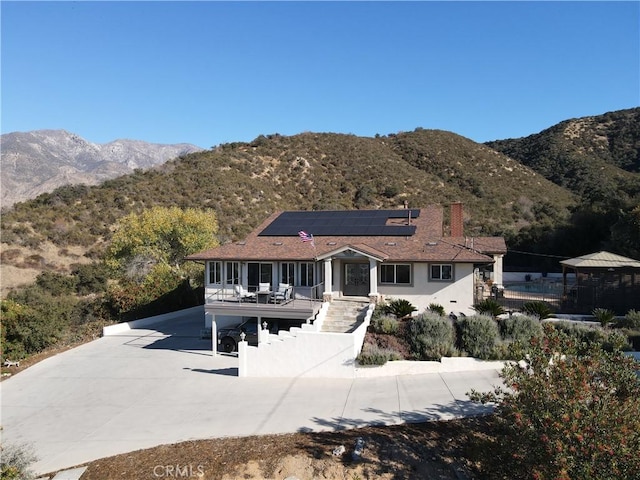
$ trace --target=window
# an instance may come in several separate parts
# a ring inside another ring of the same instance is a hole
[[[406,285],[411,284],[411,264],[382,264],[380,274],[380,284],[401,284]]]
[[[440,281],[453,281],[453,264],[432,264],[430,268],[430,279]]]
[[[239,285],[240,283],[241,271],[240,266],[240,262],[226,262],[226,285]]]
[[[295,263],[281,263],[281,270],[280,283],[286,283],[290,285],[295,285]]]
[[[221,284],[222,272],[222,263],[217,261],[208,262],[209,275],[209,279],[208,284]]]
[[[314,263],[300,263],[300,285],[303,286],[310,286],[308,287],[314,286]]]
[[[251,262],[247,264],[247,270],[248,286],[250,291],[255,291],[258,287],[258,283],[272,283],[272,269],[273,265],[270,263],[261,263]]]
[[[261,263],[260,266],[260,281],[267,283],[265,282],[271,283],[272,281],[272,273],[273,265],[270,263]]]

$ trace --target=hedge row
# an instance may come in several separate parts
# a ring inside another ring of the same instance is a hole
[[[411,360],[438,360],[445,356],[470,356],[485,360],[518,360],[522,358],[523,350],[530,342],[531,338],[543,336],[542,323],[537,315],[515,315],[502,319],[496,319],[491,316],[480,314],[453,319],[429,310],[402,323],[391,316],[383,314],[374,318],[371,327],[374,332],[382,334],[393,335],[404,342],[409,348]],[[608,351],[630,349],[628,337],[618,331],[587,326],[556,322],[554,327],[567,333],[586,349],[595,342]],[[377,359],[384,363],[383,356],[377,355]]]

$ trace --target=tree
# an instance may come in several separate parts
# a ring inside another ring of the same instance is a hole
[[[618,222],[612,225],[610,243],[612,248],[624,255],[633,258],[640,258],[640,204],[623,212]]]
[[[130,278],[142,281],[148,276],[166,272],[183,279],[190,276],[190,267],[183,265],[184,258],[190,254],[217,246],[216,236],[218,229],[216,215],[212,210],[182,209],[175,207],[155,207],[138,214],[132,213],[122,219],[113,235],[111,242],[107,250],[105,260],[107,265]]]
[[[105,264],[116,272],[119,277],[119,282],[110,286],[107,293],[108,302],[117,315],[133,312],[162,298],[168,311],[177,306],[173,296],[165,294],[177,292],[186,285],[191,286],[192,281],[199,283],[203,281],[202,266],[192,262],[183,262],[186,256],[218,245],[216,237],[218,227],[215,215],[211,210],[183,209],[175,207],[155,207],[138,214],[131,214],[123,218],[114,234],[105,256]]]
[[[545,323],[543,336],[532,339],[526,360],[518,364],[509,364],[500,372],[505,387],[498,387],[492,392],[480,393],[473,391],[469,394],[474,401],[497,403],[496,418],[502,433],[500,445],[492,444],[490,454],[498,457],[497,466],[505,471],[495,473],[510,478],[558,479],[608,479],[637,478],[640,466],[640,385],[636,372],[638,364],[620,351],[606,352],[598,343],[593,343],[585,353],[570,337]]]
[[[25,288],[10,292],[5,300],[1,302],[2,323],[1,346],[3,355],[12,359],[23,358],[27,355],[39,352],[53,345],[63,338],[69,327],[77,301],[74,297],[67,295],[53,295],[37,285],[31,285]]]

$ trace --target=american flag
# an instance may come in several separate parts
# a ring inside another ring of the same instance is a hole
[[[310,234],[304,231],[299,231],[298,234],[299,236],[303,242],[313,242],[313,235]]]

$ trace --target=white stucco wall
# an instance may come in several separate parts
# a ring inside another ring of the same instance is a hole
[[[269,343],[263,343],[256,347],[248,346],[245,341],[239,345],[240,369],[239,376],[246,377],[320,377],[353,378],[355,366],[354,347],[355,335],[343,333],[328,333],[308,332],[301,329],[291,329],[291,335],[272,336]]]
[[[439,361],[390,361],[383,365],[379,366],[357,366],[355,370],[356,378],[365,378],[404,375],[411,375],[433,373],[443,373],[491,370],[501,370],[505,365],[506,361],[484,361],[469,357],[444,357]]]
[[[195,315],[204,314],[204,308],[203,305],[192,307],[186,309],[145,318],[116,324],[103,327],[103,336],[109,336],[128,331],[132,329],[140,329],[150,327],[162,322],[179,318],[187,318]]]
[[[472,314],[474,280],[473,282],[473,264],[455,264],[454,273],[456,282],[429,281],[429,264],[414,264],[413,273],[414,286],[400,286],[378,285],[378,292],[386,298],[405,298],[418,308],[418,312],[422,312],[431,303],[441,304],[447,313],[454,312],[462,312],[466,314]]]
[[[289,332],[281,332],[277,335],[269,335],[267,341],[255,347],[250,346],[243,342],[239,343],[239,377],[304,377],[353,378],[355,374],[355,359],[360,352],[374,308],[371,304],[362,324],[353,333],[336,333],[320,332],[322,318],[312,325],[303,325],[299,328],[291,328]],[[326,314],[326,303],[320,317]]]
[[[402,286],[377,284],[376,289],[371,289],[386,298],[405,298],[418,308],[418,311],[422,311],[431,303],[441,304],[447,313],[454,312],[462,312],[466,314],[472,314],[474,281],[473,276],[473,264],[454,264],[454,282],[429,281],[429,263],[413,263],[413,284],[409,286]],[[331,284],[325,284],[325,292],[331,292],[334,298],[338,298],[342,295],[344,259],[337,258],[332,260],[331,277]],[[233,295],[231,290],[224,292],[219,285],[206,284],[205,289],[205,301],[212,301],[220,299],[222,294]]]

